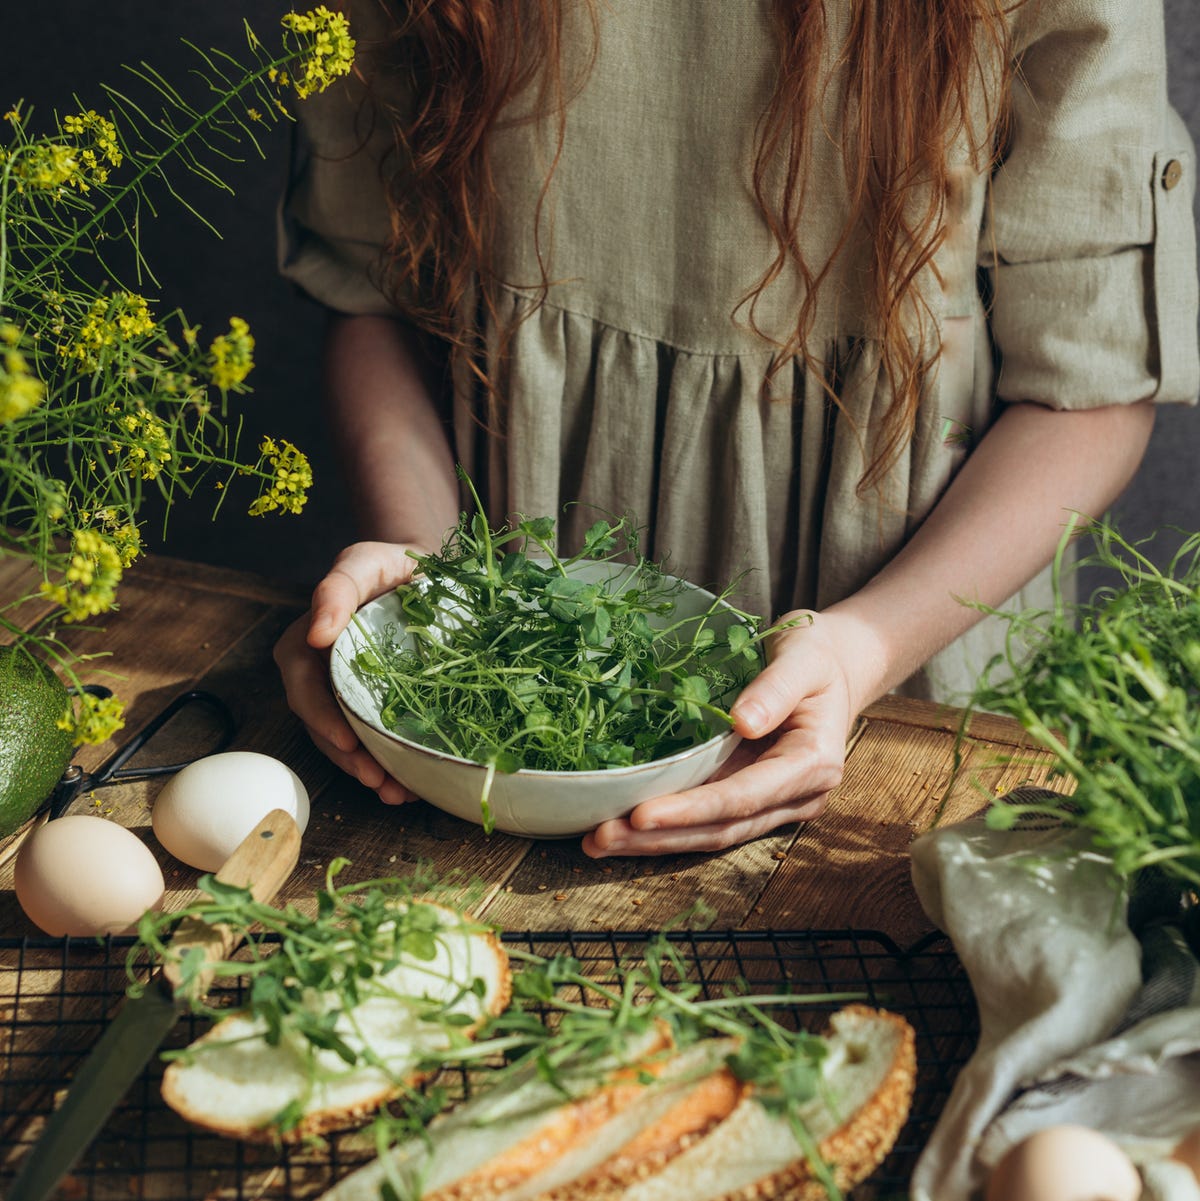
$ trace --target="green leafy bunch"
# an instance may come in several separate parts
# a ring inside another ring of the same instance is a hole
[[[1022,805],[997,802],[989,812],[989,824],[1007,829],[1025,814],[1049,814],[1091,832],[1094,847],[1111,858],[1116,872],[1124,880],[1151,866],[1184,886],[1200,887],[1200,533],[1186,537],[1163,569],[1148,557],[1146,542],[1130,543],[1108,522],[1090,525],[1096,551],[1079,562],[1116,572],[1121,583],[1100,588],[1085,605],[1069,606],[1062,601],[1061,576],[1066,539],[1060,547],[1055,576],[1057,602],[1051,612],[997,613],[1009,624],[1007,653],[990,665],[970,705],[1015,717],[1038,744],[1054,754],[1054,773],[1075,787],[1059,804]]]
[[[104,86],[105,104],[54,117],[48,132],[19,101],[0,117],[0,479],[0,558],[26,559],[42,577],[38,596],[50,609],[33,628],[17,622],[15,610],[24,596],[0,607],[0,633],[54,661],[75,682],[72,654],[56,634],[58,623],[86,621],[113,608],[122,574],[142,552],[140,511],[146,489],[157,489],[169,506],[212,475],[216,508],[227,484],[242,476],[258,484],[250,512],[299,512],[313,477],[304,454],[288,442],[264,437],[249,454],[240,447],[241,420],[230,413],[230,397],[242,393],[254,362],[254,340],[244,319],[232,316],[227,329],[207,337],[179,311],[161,312],[153,296],[159,282],[141,247],[141,230],[168,196],[209,224],[181,194],[178,177],[189,174],[216,188],[232,192],[225,178],[248,153],[262,154],[262,136],[290,113],[283,97],[316,92],[349,70],[355,46],[344,17],[323,6],[284,17],[280,48],[270,52],[247,25],[243,55],[197,48],[186,93],[145,62],[126,67],[125,87]],[[119,704],[106,700],[108,721],[86,720],[92,699],[80,694],[75,717],[79,740],[100,741],[120,723]]]
[[[589,529],[577,554],[561,558],[555,549],[552,517],[525,518],[495,530],[479,510],[463,517],[441,553],[417,556],[419,578],[399,589],[405,627],[369,641],[356,657],[355,668],[379,698],[381,723],[403,736],[505,773],[525,769],[568,771],[623,767],[662,758],[706,740],[731,720],[724,706],[760,667],[760,642],[782,626],[761,631],[755,618],[728,605],[728,591],[697,617],[676,617],[676,604],[686,586],[637,552],[637,530],[628,518],[599,520]],[[596,580],[572,572],[581,563],[612,564],[611,578]],[[718,633],[713,619],[731,611],[737,620]]]

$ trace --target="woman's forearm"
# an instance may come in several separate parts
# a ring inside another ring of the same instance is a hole
[[[360,538],[384,542],[413,543],[428,549],[438,549],[458,515],[459,499],[452,451],[446,423],[434,393],[435,377],[411,328],[396,319],[370,316],[332,316],[327,330],[325,352],[326,390],[329,418],[360,525]]]
[[[981,441],[937,505],[904,549],[862,590],[825,611],[821,619],[840,627],[839,642],[853,647],[856,711],[903,681],[933,655],[977,621],[981,615],[962,601],[997,605],[1009,598],[1050,560],[1072,512],[1094,517],[1103,513],[1130,480],[1142,458],[1153,426],[1153,406],[1145,404],[1060,413],[1032,403],[1009,405]]]

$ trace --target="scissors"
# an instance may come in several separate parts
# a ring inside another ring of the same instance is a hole
[[[218,753],[230,744],[235,732],[235,724],[229,709],[221,699],[213,694],[199,690],[191,690],[178,696],[109,760],[94,772],[87,772],[75,764],[69,765],[45,804],[49,821],[61,817],[81,793],[126,782],[173,774],[202,756],[198,755],[182,762],[129,768],[123,766],[146,746],[167,723],[182,710],[192,705],[200,705],[214,712],[222,724],[215,746],[203,755]],[[99,685],[88,685],[84,690],[95,696],[111,695],[111,691]]]

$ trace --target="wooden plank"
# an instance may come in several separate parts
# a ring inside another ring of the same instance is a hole
[[[339,772],[321,797],[305,837],[301,866],[288,889],[283,894],[303,909],[308,909],[316,888],[322,885],[326,864],[339,855],[353,861],[338,883],[347,883],[379,877],[409,877],[422,868],[430,869],[446,884],[448,899],[466,905],[479,916],[487,912],[488,903],[531,849],[529,840],[504,834],[484,836],[481,830],[420,801],[396,807],[382,804],[375,793]]]
[[[748,924],[753,927],[855,927],[884,930],[900,942],[909,941],[928,928],[908,884],[907,849],[931,807],[930,797],[939,797],[951,777],[953,734],[884,720],[871,720],[847,762],[842,784],[834,791],[825,814],[802,829],[772,881],[755,905]]]
[[[14,598],[37,590],[40,574],[27,557],[9,552],[0,552],[0,598]]]
[[[932,929],[917,900],[910,883],[908,850],[912,840],[937,824],[949,824],[981,811],[992,797],[1021,783],[1044,783],[1048,769],[1047,756],[1024,745],[1024,733],[1016,722],[986,722],[980,728],[1002,736],[1004,742],[972,738],[960,744],[957,737],[958,722],[935,706],[908,700],[868,709],[868,726],[849,756],[842,785],[834,792],[826,813],[803,829],[750,915],[749,927],[852,927],[881,930],[904,946]]]
[[[196,563],[167,556],[155,555],[144,558],[130,569],[130,578],[137,578],[145,583],[181,587],[263,602],[300,612],[308,608],[309,596],[289,585],[282,585],[253,573]]]
[[[27,559],[0,556],[0,608],[6,621],[26,630],[52,610],[52,605],[37,598],[41,577]],[[11,635],[0,629],[0,644],[11,642]],[[17,606],[13,603],[28,597],[34,597]]]
[[[784,852],[795,833],[789,829],[718,854],[591,860],[582,853],[577,840],[538,843],[485,912],[488,919],[514,930],[662,929],[668,923],[678,922],[700,901],[710,909],[715,924],[736,927],[743,922],[755,898],[762,892],[777,864],[775,854]]]
[[[714,926],[737,928],[745,923],[753,906],[796,837],[796,827],[790,825],[747,844],[717,854],[593,860],[584,855],[577,839],[538,843],[485,912],[488,918],[511,930],[543,930],[656,929],[682,921],[695,927],[702,919],[691,912],[700,904]],[[852,748],[868,725],[860,720],[851,734],[847,748]]]
[[[869,720],[881,720],[900,725],[914,726],[957,734],[962,723],[963,711],[955,707],[923,700],[892,695],[887,695],[868,707],[863,715]],[[966,733],[974,739],[1006,744],[1019,745],[1024,741],[1024,732],[1019,723],[1009,717],[982,711],[971,714]]]
[[[374,794],[343,777],[316,752],[284,704],[269,650],[295,609],[277,606],[284,594],[254,577],[153,558],[127,583],[123,612],[112,615],[104,634],[75,633],[81,647],[100,646],[114,652],[109,665],[127,677],[123,689],[130,698],[131,730],[151,718],[174,692],[192,683],[205,667],[204,686],[230,699],[242,731],[237,745],[275,755],[296,769],[314,796],[314,817],[301,871],[294,877],[293,900],[317,887],[326,860],[342,853],[371,875],[423,860],[476,877],[488,916],[512,928],[658,927],[688,910],[700,897],[714,907],[718,923],[733,925],[770,913],[774,923],[819,924],[836,913],[849,920],[837,888],[814,884],[831,897],[814,907],[803,890],[788,889],[790,904],[776,906],[771,877],[784,863],[802,861],[809,876],[817,860],[829,867],[844,857],[898,855],[936,808],[934,791],[945,786],[958,713],[926,702],[888,698],[873,707],[829,814],[800,833],[785,831],[721,855],[593,862],[582,855],[577,842],[536,844],[501,836],[486,840],[478,829],[421,806],[396,811],[380,805]],[[971,733],[987,733],[994,763],[986,767],[980,742],[972,750],[971,763],[979,779],[1014,782],[1028,773],[1010,757],[1023,736],[1015,722],[976,714]],[[111,814],[144,831],[158,783],[136,786]],[[191,757],[201,739],[194,728],[183,726],[161,744],[172,756]],[[859,888],[850,913],[888,915],[886,888],[873,909]],[[172,905],[190,896],[195,873],[174,880]],[[112,744],[80,756],[91,767],[113,752]],[[956,815],[970,793],[965,784],[946,813]],[[879,828],[860,846],[863,820]],[[163,687],[168,662],[173,689]],[[888,877],[874,861],[870,875]]]

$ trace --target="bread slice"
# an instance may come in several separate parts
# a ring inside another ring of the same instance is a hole
[[[663,1170],[673,1159],[706,1135],[733,1112],[747,1093],[747,1086],[727,1068],[720,1068],[701,1078],[671,1089],[664,1112],[655,1117],[645,1105],[646,1124],[631,1139],[591,1170],[538,1197],[538,1201],[617,1201],[634,1183]]]
[[[886,1157],[907,1118],[915,1081],[914,1032],[900,1016],[854,1004],[833,1015],[822,1073],[834,1107],[817,1097],[805,1105],[802,1117],[840,1189],[847,1190],[871,1174]],[[824,1201],[826,1194],[785,1118],[772,1115],[750,1094],[704,1138],[670,1161],[664,1169],[624,1189],[625,1201]]]
[[[519,1187],[505,1191],[497,1201],[605,1201],[623,1196],[630,1183],[656,1172],[731,1113],[748,1090],[724,1063],[737,1047],[736,1039],[714,1038],[697,1043],[654,1066],[654,1077],[634,1100],[591,1133],[586,1140],[566,1150]]]
[[[481,1020],[506,1008],[512,991],[508,957],[495,934],[453,910],[440,906],[429,906],[437,911],[436,954],[430,961],[408,956],[364,986],[369,992],[357,1007],[337,1017],[335,1033],[356,1051],[369,1050],[382,1066],[348,1065],[333,1051],[317,1049],[300,1035],[287,1033],[275,1046],[267,1043],[265,1022],[246,1013],[232,1014],[191,1045],[188,1056],[167,1066],[161,1089],[165,1102],[193,1124],[226,1136],[252,1141],[280,1138],[291,1141],[358,1123],[399,1091],[397,1080],[419,1084],[417,1064],[429,1054],[449,1047],[451,1037],[442,1023],[422,1019],[430,1001],[475,1020],[458,1031],[469,1033]],[[299,1123],[284,1133],[276,1128],[275,1119],[286,1107],[299,1105],[303,1115]],[[484,981],[479,994],[470,989],[474,980]],[[314,1006],[330,1003],[319,994],[313,998]]]
[[[629,1107],[638,1104],[667,1063],[671,1037],[663,1026],[654,1026],[628,1044],[622,1055],[591,1064],[581,1063],[559,1067],[557,1085],[541,1077],[532,1066],[513,1073],[504,1084],[481,1093],[429,1126],[429,1139],[418,1138],[402,1144],[348,1176],[323,1195],[321,1201],[378,1201],[382,1184],[390,1178],[399,1197],[438,1201],[494,1201],[522,1189],[550,1166],[576,1154]]]
[[[610,1062],[565,1082],[583,1089],[576,1099],[564,1102],[556,1088],[529,1072],[477,1097],[429,1127],[428,1140],[414,1139],[340,1181],[320,1201],[376,1201],[389,1174],[397,1195],[409,1201],[647,1201],[825,1201],[825,1195],[787,1121],[772,1115],[723,1065],[734,1041],[714,1038],[664,1056],[661,1040],[629,1048],[625,1063],[640,1055],[642,1067],[622,1067]],[[833,1016],[823,1071],[827,1095],[806,1104],[802,1117],[841,1188],[848,1189],[880,1165],[906,1120],[915,1078],[914,1034],[900,1016],[852,1005]]]

